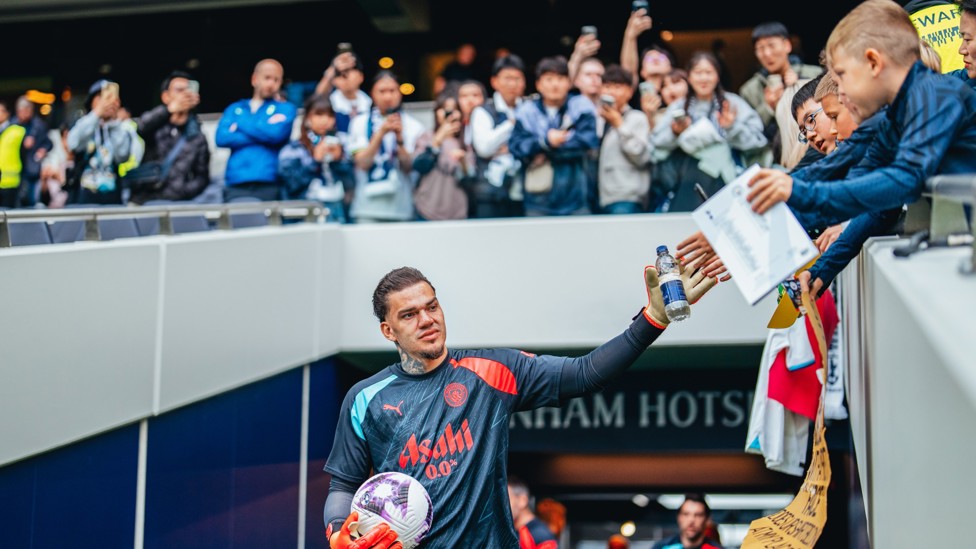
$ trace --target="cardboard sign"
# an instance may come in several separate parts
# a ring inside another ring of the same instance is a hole
[[[831,476],[830,462],[825,437],[823,398],[822,394],[815,424],[812,457],[804,482],[798,494],[786,508],[772,515],[751,522],[748,534],[741,545],[741,549],[812,549],[820,537],[827,520],[827,491]],[[826,342],[818,309],[808,293],[803,293],[803,304],[809,315],[821,352],[821,356],[826,357]],[[823,367],[819,372],[823,383]]]

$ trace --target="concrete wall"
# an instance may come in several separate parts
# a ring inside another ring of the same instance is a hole
[[[591,348],[622,331],[647,301],[641,275],[657,244],[673,245],[695,228],[686,214],[363,225],[359,226],[303,225],[0,250],[0,278],[10,290],[2,295],[0,379],[0,465],[199,400],[341,351],[390,351],[392,346],[381,337],[369,303],[377,280],[392,268],[410,264],[421,269],[436,285],[449,321],[448,344],[455,347],[508,346],[540,348]],[[658,345],[761,344],[772,300],[750,309],[732,283],[719,285],[694,311],[692,319],[669,329]]]
[[[844,317],[847,322],[849,397],[851,422],[872,547],[939,547],[958,543],[958,525],[969,519],[968,503],[976,485],[971,469],[976,453],[976,333],[971,311],[976,300],[976,278],[958,273],[958,265],[972,250],[930,250],[902,260],[893,256],[890,249],[903,242],[894,239],[875,241],[861,257],[860,267],[845,271]]]

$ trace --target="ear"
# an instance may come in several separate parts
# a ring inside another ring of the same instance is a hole
[[[785,48],[788,54],[792,53],[793,49],[793,45],[792,42],[793,41],[788,38],[784,38],[785,44]]]
[[[390,324],[383,320],[380,325],[380,330],[383,337],[392,342],[397,343],[396,336]]]
[[[885,67],[885,60],[881,53],[876,48],[867,48],[864,53],[864,60],[868,65],[871,71],[872,75],[876,78]]]

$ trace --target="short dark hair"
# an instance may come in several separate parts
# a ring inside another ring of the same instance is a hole
[[[422,282],[427,284],[437,293],[435,289],[428,279],[417,269],[410,267],[400,267],[389,272],[380,280],[375,289],[372,298],[373,312],[380,322],[384,322],[388,311],[388,304],[387,299],[389,294],[405,289]]]
[[[178,70],[174,70],[169,74],[165,77],[161,84],[161,92],[167,91],[170,85],[172,80],[176,78],[183,78],[188,80],[192,80],[192,76],[187,72]]]
[[[791,103],[791,114],[795,120],[800,107],[809,100],[814,100],[817,87],[824,76],[825,73],[822,74],[812,79],[800,87],[793,96]]]
[[[391,70],[384,69],[377,72],[374,76],[371,82],[371,86],[386,78],[389,78],[393,80],[398,84],[401,82],[397,74]]]
[[[684,500],[681,505],[678,509],[679,513],[684,504],[690,501],[693,502],[699,503],[704,506],[705,514],[706,518],[711,516],[711,510],[705,499],[704,495],[699,493],[687,493]]]
[[[507,480],[507,484],[510,489],[517,494],[523,494],[527,496],[531,497],[531,494],[527,484],[519,477],[515,475],[508,475]]]
[[[518,55],[510,54],[497,59],[493,64],[491,76],[497,76],[502,70],[509,69],[514,69],[519,71],[525,75],[525,65],[522,59]]]
[[[628,85],[632,86],[634,81],[632,73],[618,64],[611,64],[606,67],[602,78],[603,83]]]
[[[467,86],[475,86],[479,89],[481,93],[483,98],[489,98],[484,84],[477,80],[473,79],[466,79],[457,84],[456,88],[455,93],[458,94],[461,88]]]
[[[759,40],[763,38],[774,37],[781,37],[786,39],[790,39],[790,34],[786,27],[783,23],[776,21],[765,22],[754,27],[752,34],[752,40],[754,44]]]
[[[540,79],[545,73],[554,73],[558,75],[568,77],[569,75],[569,69],[567,59],[563,56],[552,56],[543,58],[537,63],[535,73],[536,79]]]
[[[972,15],[976,15],[976,0],[956,0],[957,5],[958,4],[961,11],[968,13]]]

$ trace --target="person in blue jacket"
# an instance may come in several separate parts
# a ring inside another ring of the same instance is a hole
[[[288,142],[296,115],[296,109],[292,104],[279,98],[283,75],[283,66],[275,59],[264,59],[257,64],[251,77],[251,82],[254,92],[252,97],[235,102],[226,108],[219,122],[214,143],[219,147],[227,147],[231,149],[225,172],[224,201],[230,202],[243,197],[252,197],[266,202],[280,199],[281,186],[277,179],[279,150]]]
[[[509,150],[522,163],[524,179],[524,203],[526,216],[591,214],[587,201],[587,177],[584,165],[587,152],[600,146],[596,131],[595,108],[590,100],[582,96],[568,96],[571,85],[567,60],[559,56],[541,59],[536,68],[536,87],[540,95],[537,100],[523,102],[516,110],[516,124],[509,141]]]

